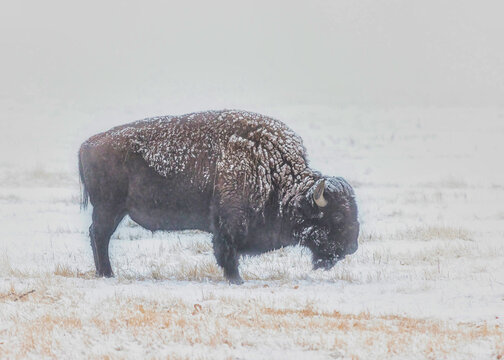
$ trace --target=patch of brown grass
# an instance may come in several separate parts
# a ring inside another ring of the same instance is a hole
[[[472,324],[460,323],[453,326],[440,321],[417,319],[394,315],[382,316],[373,316],[368,313],[352,314],[343,314],[339,312],[320,312],[310,306],[298,309],[279,309],[263,306],[258,303],[249,303],[238,311],[223,315],[217,315],[209,308],[196,304],[191,307],[180,303],[165,311],[161,311],[155,306],[134,305],[130,311],[123,312],[109,321],[98,318],[92,320],[104,332],[113,332],[120,328],[160,328],[170,330],[171,337],[190,344],[201,344],[212,346],[225,344],[232,346],[233,342],[225,336],[229,328],[241,328],[271,333],[284,332],[296,334],[296,329],[318,334],[331,334],[328,338],[324,338],[314,343],[303,337],[296,338],[295,343],[309,350],[340,350],[346,343],[338,339],[338,335],[353,333],[363,340],[361,345],[368,346],[384,342],[388,353],[397,354],[406,351],[413,340],[424,339],[426,356],[430,353],[449,352],[457,344],[491,338],[504,339],[503,329],[485,324],[476,326]],[[198,336],[206,333],[204,339]]]
[[[68,278],[76,278],[91,279],[95,277],[95,272],[90,270],[88,271],[82,271],[78,269],[70,267],[69,265],[65,264],[57,264],[55,267],[53,274],[57,276],[60,276]]]
[[[358,239],[359,243],[363,243],[371,241],[379,241],[383,240],[383,235],[380,234],[375,232],[361,231]]]
[[[178,280],[196,281],[207,280],[219,281],[223,280],[223,273],[221,269],[212,258],[211,260],[200,263],[196,263],[190,264],[184,263],[180,264],[180,268],[172,275]]]
[[[57,327],[66,331],[74,331],[82,329],[82,320],[76,317],[48,315],[44,315],[29,322],[26,327],[23,327],[20,331],[22,342],[17,354],[18,358],[22,358],[27,357],[28,354],[37,354],[40,356],[57,357],[53,350],[54,344],[54,339],[50,336],[46,335],[52,333]]]
[[[336,311],[319,311],[311,301],[299,307],[279,308],[262,303],[260,299],[241,300],[228,297],[216,297],[212,294],[208,297],[212,303],[206,303],[206,298],[200,303],[187,303],[175,298],[160,300],[114,297],[107,300],[89,317],[79,317],[70,311],[65,314],[48,313],[28,319],[19,319],[6,335],[23,340],[17,347],[7,349],[0,345],[0,356],[9,357],[14,350],[23,357],[38,354],[49,357],[57,357],[56,351],[60,345],[54,340],[61,331],[83,337],[85,342],[93,342],[114,337],[117,333],[132,337],[145,346],[154,342],[181,344],[187,346],[201,346],[213,349],[224,347],[231,350],[240,347],[256,347],[279,336],[284,346],[316,351],[334,351],[343,353],[347,357],[357,357],[376,352],[376,357],[392,357],[421,349],[421,356],[437,358],[456,352],[467,343],[484,341],[495,348],[495,356],[503,354],[504,332],[498,325],[447,322],[394,315],[375,316],[367,312],[356,314],[346,314]]]
[[[468,241],[472,241],[473,239],[471,233],[467,230],[460,228],[445,226],[428,226],[424,227],[418,227],[401,231],[395,233],[390,236],[391,239],[396,239],[419,240],[428,241],[441,239],[444,240],[456,240],[456,239]]]
[[[190,243],[188,247],[191,251],[197,254],[203,254],[210,253],[214,250],[212,250],[212,245],[210,241],[195,241],[191,243]]]
[[[427,226],[423,227],[414,227],[392,233],[388,235],[375,232],[362,231],[359,236],[359,242],[363,243],[372,241],[395,240],[416,240],[421,241],[444,240],[456,240],[473,241],[474,239],[470,231],[462,228],[447,226]]]

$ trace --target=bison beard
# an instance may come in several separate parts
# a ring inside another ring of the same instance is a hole
[[[95,135],[83,143],[79,152],[79,170],[83,188],[83,207],[87,205],[88,196],[93,208],[90,236],[97,276],[113,276],[109,259],[108,248],[110,237],[126,214],[139,224],[150,231],[196,229],[211,232],[215,256],[230,283],[239,284],[243,282],[238,272],[239,256],[243,254],[258,254],[285,246],[299,244],[307,247],[312,251],[314,268],[330,269],[337,261],[356,251],[359,228],[355,198],[351,186],[342,178],[324,176],[308,167],[305,149],[300,138],[282,122],[255,113],[223,110],[146,119],[114,128],[106,132]]]

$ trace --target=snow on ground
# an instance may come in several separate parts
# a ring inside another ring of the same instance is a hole
[[[300,106],[296,107],[255,109],[283,120],[303,137],[313,166],[327,174],[344,176],[354,185],[358,199],[362,227],[359,250],[329,271],[311,271],[309,252],[297,246],[242,260],[240,269],[246,284],[239,286],[227,285],[213,257],[209,234],[192,231],[151,234],[126,218],[112,239],[110,250],[115,279],[96,279],[86,228],[90,225],[90,211],[79,211],[79,186],[75,161],[78,144],[90,134],[133,119],[127,116],[93,122],[86,127],[84,120],[41,138],[33,135],[34,150],[44,149],[37,161],[0,162],[0,358],[48,357],[171,358],[224,358],[255,359],[408,358],[495,359],[504,357],[504,172],[501,159],[504,149],[504,109],[415,109],[359,110]],[[13,136],[4,139],[14,149],[18,140],[14,121]]]

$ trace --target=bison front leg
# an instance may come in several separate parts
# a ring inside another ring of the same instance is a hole
[[[243,282],[238,270],[239,262],[239,256],[236,243],[232,237],[225,233],[221,233],[214,233],[213,240],[213,246],[214,252],[218,265],[222,267],[224,271],[224,275],[231,284],[241,285]]]
[[[217,167],[218,174],[214,188],[216,192],[211,209],[211,227],[213,234],[213,241],[214,253],[218,264],[223,268],[225,277],[232,284],[242,284],[243,282],[238,270],[239,262],[239,250],[244,244],[248,234],[249,213],[249,195],[250,187],[246,183],[247,160],[250,156],[248,148],[242,149],[242,143],[231,143],[228,149],[230,156],[226,156],[218,162]],[[237,163],[241,164],[239,170],[236,166]],[[253,164],[249,164],[251,169]]]

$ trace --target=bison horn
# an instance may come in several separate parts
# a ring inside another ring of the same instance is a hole
[[[326,199],[325,199],[323,195],[325,188],[325,180],[322,180],[317,186],[313,194],[313,199],[317,206],[321,208],[325,207],[328,203]]]

